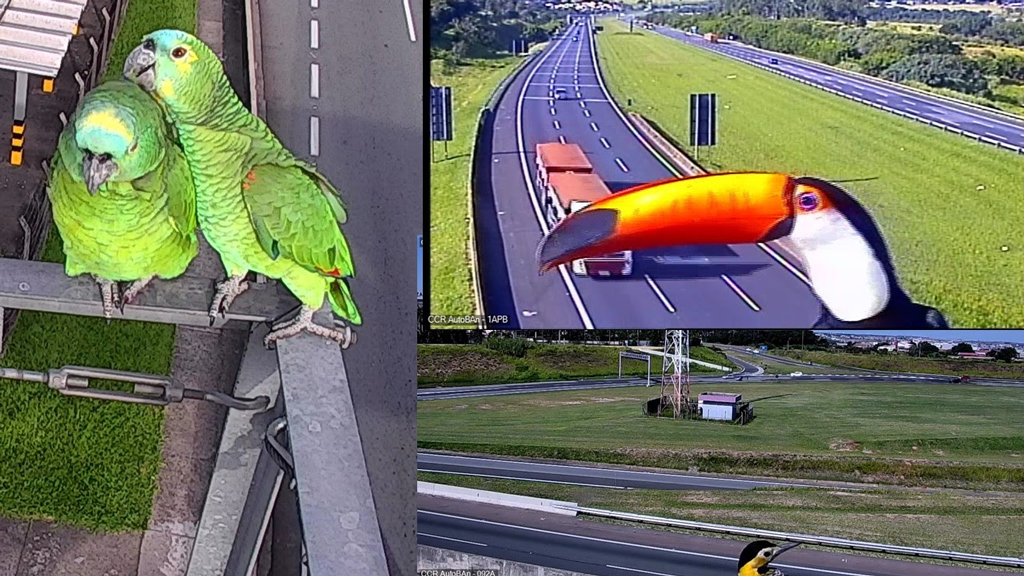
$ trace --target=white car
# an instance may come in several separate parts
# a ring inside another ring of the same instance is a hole
[[[554,98],[557,100],[564,100],[568,99],[568,91],[564,88],[556,88],[554,91]]]
[[[797,371],[791,373],[790,376],[794,376],[794,377],[798,376],[802,376],[805,375],[801,372]]]

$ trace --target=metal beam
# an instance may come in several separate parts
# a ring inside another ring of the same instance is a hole
[[[340,348],[336,343],[306,333],[277,343],[278,359],[299,498],[300,511],[306,543],[310,573],[315,576],[341,573],[350,574],[387,575],[388,569],[348,379]],[[316,321],[325,325],[332,323],[328,307],[316,313]]]
[[[89,276],[67,277],[62,264],[0,258],[0,307],[97,317],[103,317],[99,285]],[[136,302],[125,307],[124,317],[115,312],[115,318],[182,325],[209,327],[208,309],[214,294],[214,282],[207,279],[185,276],[171,281],[155,280],[144,289]],[[282,284],[276,283],[259,285],[255,283],[233,303],[225,319],[218,318],[216,326],[240,327],[237,323],[266,322],[275,319],[297,307],[298,303]]]
[[[236,537],[242,528],[240,523],[247,508],[260,503],[247,503],[252,496],[251,486],[259,486],[264,479],[256,475],[263,448],[262,437],[269,424],[284,413],[283,405],[278,404],[266,412],[258,414],[229,411],[225,423],[219,451],[188,566],[187,576],[224,576]],[[262,340],[269,329],[261,326],[251,332],[233,392],[240,395],[265,395],[278,399],[281,385],[274,352],[263,348]]]

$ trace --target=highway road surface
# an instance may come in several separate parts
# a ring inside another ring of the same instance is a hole
[[[414,511],[408,495],[415,490],[414,439],[408,432],[415,425],[414,381],[415,357],[395,353],[416,348],[416,261],[417,235],[422,233],[423,161],[423,0],[387,3],[365,0],[341,2],[302,0],[298,2],[261,2],[262,46],[268,123],[288,148],[313,163],[340,189],[350,220],[342,227],[351,247],[356,274],[350,285],[363,317],[363,325],[355,328],[359,341],[344,353],[347,374],[358,415],[368,472],[391,574],[406,575],[414,562],[415,538],[408,525]]]
[[[558,515],[545,515],[532,511],[420,496],[417,520],[418,540],[420,544],[598,576],[736,576],[738,553],[748,541],[705,537],[617,525]],[[797,548],[785,553],[774,566],[784,571],[787,576],[995,576],[1007,573],[973,568],[955,567]]]
[[[743,479],[739,477],[719,477],[695,475],[676,472],[669,473],[605,468],[583,464],[577,465],[551,464],[501,459],[420,452],[417,458],[418,471],[515,480],[520,480],[603,488],[675,490],[748,490],[758,488],[787,487],[811,487],[811,485],[788,481],[764,481]]]
[[[662,35],[726,55],[735,59],[783,72],[818,87],[830,89],[848,96],[900,111],[926,123],[935,123],[948,128],[961,130],[975,138],[1019,148],[1024,147],[1024,120],[954,100],[926,94],[866,76],[784,54],[772,52],[736,42],[710,43],[701,36],[671,28],[658,26],[654,29]],[[778,59],[776,65],[770,64],[770,58]]]
[[[615,191],[675,176],[631,127],[610,97],[597,70],[590,24],[575,24],[562,36],[554,39],[545,50],[521,71],[496,107],[492,139],[480,153],[490,156],[489,170],[483,170],[477,192],[477,222],[486,314],[509,316],[513,325],[496,328],[668,328],[688,326],[743,328],[813,326],[822,308],[798,269],[781,254],[766,245],[711,246],[636,253],[633,278],[594,279],[577,277],[565,268],[539,277],[535,259],[536,247],[547,227],[540,208],[534,168],[536,143],[564,141],[581,145],[598,174]],[[556,87],[568,88],[570,100],[550,100],[550,96]]]

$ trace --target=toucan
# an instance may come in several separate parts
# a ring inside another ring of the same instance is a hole
[[[634,187],[593,203],[562,220],[540,242],[536,255],[541,274],[573,260],[623,251],[680,246],[760,243],[786,238],[803,266],[812,289],[822,304],[821,315],[812,328],[949,328],[940,311],[912,301],[899,285],[886,245],[875,222],[864,208],[840,187],[821,179],[766,172],[729,172],[675,178]]]

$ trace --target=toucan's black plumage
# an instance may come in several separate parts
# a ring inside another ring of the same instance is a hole
[[[796,182],[809,184],[827,192],[833,203],[865,239],[872,249],[876,257],[886,271],[890,291],[888,304],[881,312],[869,318],[851,322],[837,319],[823,304],[820,315],[813,328],[818,329],[877,329],[894,328],[917,329],[944,329],[949,327],[942,313],[934,308],[913,302],[899,284],[889,252],[881,232],[871,216],[861,205],[844,190],[829,182],[811,177],[796,178]]]

